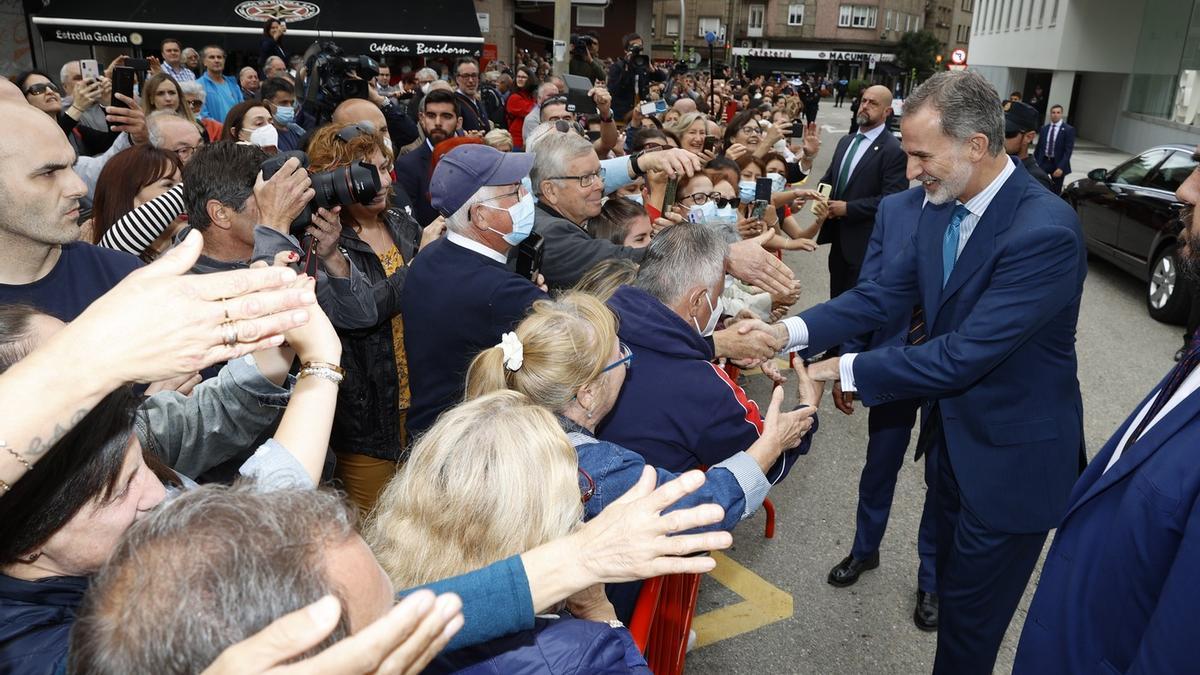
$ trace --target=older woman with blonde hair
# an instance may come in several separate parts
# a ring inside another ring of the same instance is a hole
[[[485,134],[483,138],[484,143],[503,152],[511,152],[514,148],[513,137],[509,131],[502,129],[493,129]]]
[[[635,367],[636,356],[618,341],[616,317],[603,302],[587,294],[575,292],[563,295],[556,301],[543,300],[535,303],[529,315],[497,346],[479,353],[467,373],[467,400],[508,388],[524,394],[533,402],[553,412],[578,453],[580,474],[585,484],[585,519],[595,517],[604,507],[633,487],[641,475],[646,462],[636,450],[596,439],[596,428],[615,405],[628,369]],[[759,509],[771,485],[768,475],[783,473],[773,469],[786,449],[789,456],[808,452],[819,394],[802,369],[798,371],[800,409],[782,414],[783,388],[775,389],[760,439],[744,452],[738,452],[710,468],[704,486],[676,506],[716,503],[725,509],[725,519],[707,529],[730,529]],[[633,607],[628,589],[615,598],[620,616],[628,616]],[[674,473],[658,468],[658,482],[662,484],[676,477]]]
[[[703,152],[704,141],[707,134],[707,118],[699,112],[690,112],[683,115],[673,122],[664,125],[664,129],[673,135],[679,142],[679,147],[699,155]]]
[[[384,491],[366,524],[365,536],[381,565],[398,587],[412,587],[475,570],[569,534],[582,522],[583,509],[576,452],[551,413],[516,391],[496,391],[449,409],[416,443],[408,460]],[[532,629],[442,656],[430,666],[432,672],[627,672],[650,673],[646,663],[598,588],[569,603],[582,616],[548,615],[538,616]]]

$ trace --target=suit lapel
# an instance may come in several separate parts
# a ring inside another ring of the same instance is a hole
[[[851,174],[848,178],[846,186],[843,187],[841,191],[843,198],[848,189],[855,184],[857,178],[865,172],[871,164],[879,161],[879,153],[885,140],[883,135],[888,133],[885,129],[868,147],[858,164],[852,170]]]
[[[927,334],[931,335],[940,306],[942,270],[941,257],[941,243],[954,208],[947,204],[939,205],[926,204],[923,209],[918,224],[918,256],[921,263],[918,267],[922,303],[925,311]]]
[[[1123,452],[1111,469],[1104,471],[1124,433],[1136,416],[1136,412],[1127,419],[1125,424],[1114,435],[1104,449],[1093,461],[1085,475],[1091,474],[1094,479],[1087,485],[1081,476],[1077,490],[1073,491],[1071,504],[1063,521],[1082,506],[1100,493],[1123,479],[1158,450],[1187,423],[1200,415],[1200,391],[1194,392],[1155,424]],[[1165,383],[1165,379],[1150,393],[1154,396]],[[1149,395],[1136,410],[1140,411],[1150,400]]]
[[[940,304],[944,304],[964,283],[979,271],[994,252],[996,236],[1010,226],[1025,188],[1025,184],[1020,178],[1022,171],[1014,170],[989,205],[970,236],[962,252],[956,261],[950,276],[941,294]]]

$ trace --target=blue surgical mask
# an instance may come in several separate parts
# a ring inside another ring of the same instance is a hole
[[[784,176],[778,173],[772,172],[765,175],[765,177],[772,179],[772,192],[781,192],[786,186],[786,180]]]
[[[624,195],[625,198],[630,200],[640,205],[644,205],[643,195],[639,192],[637,193]]]
[[[732,205],[728,205],[723,208],[718,208],[715,214],[715,220],[722,223],[726,223],[732,225],[736,225],[738,218],[738,212]]]
[[[507,211],[512,222],[512,231],[508,233],[501,233],[492,228],[488,229],[502,236],[505,242],[512,246],[516,246],[526,239],[533,229],[535,213],[534,201],[531,193],[527,193],[517,203],[510,207],[503,209],[484,203],[483,206],[494,209]]]
[[[752,180],[748,181],[743,180],[738,183],[739,196],[742,203],[749,203],[754,201],[756,192],[756,182]]]
[[[703,204],[691,207],[688,214],[688,221],[694,223],[705,223],[715,219],[717,212],[717,207],[713,201],[709,200]]]
[[[293,122],[294,120],[295,111],[293,106],[277,106],[274,117],[281,124],[287,125]]]

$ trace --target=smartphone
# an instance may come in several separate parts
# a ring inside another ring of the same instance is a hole
[[[715,148],[718,140],[716,136],[706,136],[704,142],[703,146],[703,150],[707,152],[712,152]]]
[[[140,71],[144,72],[149,70],[150,65],[148,59],[140,58],[127,58],[124,63],[124,65],[136,71]]]
[[[136,76],[134,69],[126,66],[118,66],[113,69],[112,84],[112,107],[126,108],[128,106],[115,95],[122,94],[132,99],[134,98],[134,88]]]
[[[586,131],[586,136],[589,141],[595,142],[601,138],[602,132],[598,130],[594,131]]]
[[[825,183],[819,183],[817,190],[821,195],[827,199],[831,195],[832,189],[832,185]],[[818,201],[813,201],[810,208],[815,215],[817,203]]]
[[[665,215],[669,207],[675,204],[679,181],[677,178],[673,178],[668,181],[663,202],[659,210]]]
[[[639,110],[642,115],[647,116],[651,116],[657,114],[657,107],[655,102],[647,102],[640,105]]]
[[[805,124],[801,118],[792,119],[791,134],[791,138],[801,138],[804,136]]]
[[[660,100],[655,101],[655,112],[658,114],[662,114],[666,112],[668,108],[666,101],[662,99],[658,99]]]
[[[514,271],[519,275],[526,278],[535,283],[540,272],[544,249],[544,238],[540,235],[532,232],[518,245]]]
[[[755,194],[755,198],[752,209],[752,216],[756,219],[762,219],[770,202],[773,183],[772,179],[767,177],[761,177],[756,179]]]
[[[100,76],[100,71],[97,60],[93,59],[82,59],[80,62],[80,66],[81,76],[84,81],[91,80],[97,80]]]

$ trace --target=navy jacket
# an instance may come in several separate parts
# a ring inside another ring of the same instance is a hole
[[[1064,176],[1072,171],[1070,162],[1073,152],[1076,136],[1076,129],[1063,120],[1058,135],[1055,140],[1053,163],[1047,173],[1051,173],[1056,169],[1062,169]],[[1049,141],[1050,124],[1046,124],[1039,130],[1037,143],[1035,147],[1034,156],[1039,165],[1046,166],[1047,162],[1047,145]]]
[[[762,419],[756,403],[714,363],[712,347],[697,331],[657,299],[641,289],[627,286],[618,289],[608,304],[619,318],[619,337],[636,355],[614,408],[599,430],[599,438],[639,452],[650,465],[675,473],[706,465],[714,465],[735,453],[749,448],[761,435]],[[787,451],[766,475],[773,484],[784,478],[800,454],[807,453],[812,439],[810,432],[796,448]]]
[[[468,673],[474,675],[538,675],[581,674],[612,675],[629,673],[650,675],[650,670],[626,629],[612,629],[607,623],[564,617],[537,617],[534,629],[510,635],[480,645],[441,655],[426,668],[425,673]]]
[[[846,293],[800,314],[809,331],[809,352],[816,353],[909,315],[917,302],[923,306],[930,340],[916,347],[892,346],[861,353],[853,364],[858,394],[865,405],[917,398],[938,403],[949,453],[964,504],[992,530],[1010,533],[1043,533],[1058,524],[1079,469],[1082,446],[1082,405],[1076,371],[1075,332],[1087,264],[1078,218],[1066,203],[1043,189],[1024,171],[1012,171],[968,240],[943,290],[942,241],[955,205],[925,206],[911,241],[885,267],[877,280],[861,283]]]
[[[1076,483],[1046,559],[1016,652],[1014,674],[1169,673],[1195,672],[1200,659],[1197,625],[1200,614],[1200,454],[1200,392],[1192,394],[1152,426],[1105,472],[1116,447],[1137,414],[1156,395],[1164,380],[1117,430]]]
[[[394,165],[396,178],[395,182],[407,195],[412,206],[412,215],[422,227],[426,226],[439,215],[430,203],[429,192],[432,152],[427,139],[414,149],[396,159]]]
[[[411,402],[407,420],[410,439],[431,426],[442,411],[460,402],[464,392],[466,371],[474,357],[482,350],[499,344],[502,334],[511,330],[522,320],[533,303],[548,296],[530,281],[508,270],[505,265],[443,238],[429,245],[412,260],[400,306],[405,324],[404,341],[409,367]]]
[[[882,197],[905,190],[908,186],[906,175],[906,157],[898,140],[885,128],[861,158],[848,179],[846,187],[837,198],[847,202],[846,217],[830,218],[822,227],[816,240],[820,244],[838,242],[845,263],[856,267],[861,266],[874,223],[878,205]],[[839,140],[829,167],[820,182],[834,185],[844,157],[855,136],[848,135]]]
[[[88,579],[80,577],[54,577],[36,581],[27,581],[0,574],[0,672],[15,675],[38,675],[62,672],[67,657],[69,633],[88,586]]]

